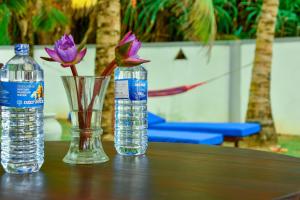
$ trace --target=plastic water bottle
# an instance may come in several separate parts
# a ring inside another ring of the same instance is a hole
[[[115,71],[115,147],[118,153],[122,155],[138,155],[146,153],[148,139],[147,134],[148,123],[147,122],[147,100],[148,92],[147,75],[147,71],[141,65],[136,67],[118,67]]]
[[[39,65],[29,56],[29,45],[25,44],[17,44],[15,47],[15,56],[7,62],[0,72],[0,92],[1,120],[1,127],[2,131],[1,136],[1,163],[6,172],[18,174],[37,172],[44,162],[44,145],[43,122],[44,87],[43,76],[43,71]]]

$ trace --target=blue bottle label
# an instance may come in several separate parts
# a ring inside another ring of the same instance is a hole
[[[148,92],[148,87],[147,80],[131,79],[123,79],[119,80],[116,80],[115,83],[115,99],[127,99],[136,101],[137,100],[147,100]]]
[[[20,107],[18,108],[24,107],[28,108],[29,107],[42,107],[44,104],[44,84],[43,80],[38,82],[0,82],[0,106],[15,107]]]

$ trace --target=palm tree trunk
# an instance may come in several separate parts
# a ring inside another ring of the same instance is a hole
[[[254,142],[257,145],[272,145],[277,143],[277,137],[273,119],[271,105],[270,88],[272,57],[272,48],[273,44],[276,20],[278,9],[279,4],[279,0],[264,0],[263,3],[262,12],[259,20],[257,32],[256,47],[254,65],[252,73],[252,78],[250,90],[250,94],[248,106],[247,117],[247,121],[252,122],[258,122],[261,124],[262,128],[261,132],[257,136],[250,138],[250,144]]]
[[[99,0],[98,3],[97,23],[96,38],[96,62],[95,74],[99,76],[104,69],[114,58],[115,54],[114,50],[119,41],[120,37],[121,26],[120,21],[120,0]],[[113,137],[114,102],[114,95],[113,76],[111,79],[107,92],[105,100],[104,105],[102,116],[102,125],[105,137]]]

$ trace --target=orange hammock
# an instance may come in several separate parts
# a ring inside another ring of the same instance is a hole
[[[180,94],[186,92],[195,88],[202,85],[206,84],[208,82],[201,82],[196,84],[181,86],[172,88],[157,90],[151,90],[148,92],[148,96],[151,97],[155,97],[170,96]]]

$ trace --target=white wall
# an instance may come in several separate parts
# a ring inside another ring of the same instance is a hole
[[[141,58],[151,59],[151,63],[145,65],[149,73],[149,87],[151,90],[156,89],[161,89],[191,84],[211,79],[227,72],[230,70],[230,49],[233,42],[216,42],[212,50],[210,61],[207,63],[206,51],[199,44],[193,43],[163,43],[145,44],[140,53]],[[231,77],[226,75],[221,78],[206,84],[181,95],[155,98],[149,98],[149,110],[160,115],[165,117],[171,121],[196,121],[225,122],[230,120],[230,112],[237,112],[232,108],[230,108],[229,103],[234,98],[229,91]],[[300,134],[300,95],[296,88],[300,83],[300,56],[298,55],[300,51],[300,39],[290,39],[288,40],[277,40],[274,46],[274,50],[272,78],[272,103],[275,122],[278,132],[292,134]],[[41,56],[47,56],[42,46],[36,46],[35,51],[35,58],[45,71],[45,112],[55,112],[59,118],[65,118],[69,110],[67,101],[62,83],[60,79],[61,75],[71,74],[69,69],[64,69],[58,64],[44,61],[39,58]],[[239,89],[241,94],[238,112],[241,112],[243,122],[246,114],[251,76],[251,66],[243,69],[237,73],[240,77]],[[77,66],[80,75],[92,75],[93,73],[95,54],[95,45],[89,45],[87,54],[83,61]],[[254,41],[241,41],[241,67],[253,62],[255,46]],[[5,62],[13,56],[13,47],[3,46],[0,49],[0,62]],[[180,48],[185,54],[188,60],[174,60]]]
[[[201,46],[177,44],[158,48],[156,46],[144,48],[140,56],[152,60],[150,64],[145,65],[149,73],[149,88],[153,90],[192,84],[207,80],[218,75],[228,71],[229,56],[228,46],[215,46],[212,51],[212,56],[209,63],[207,63],[206,51]],[[168,120],[177,121],[227,121],[228,117],[228,77],[197,88],[181,95],[155,98],[149,98],[149,110],[167,118]],[[180,47],[187,56],[187,60],[175,60],[175,58],[180,49]]]

